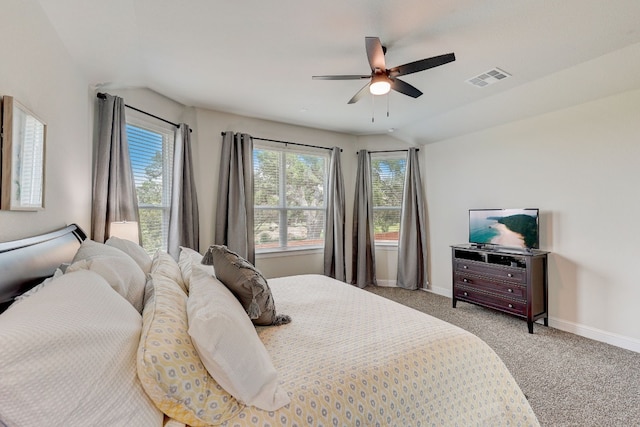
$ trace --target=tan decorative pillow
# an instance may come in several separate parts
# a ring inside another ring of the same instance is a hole
[[[214,266],[216,276],[235,296],[240,302],[254,324],[263,326],[270,325],[279,325],[289,323],[292,319],[287,315],[277,315],[272,294],[265,278],[252,264],[225,246],[217,245],[212,245],[203,257],[202,264]]]
[[[201,361],[188,333],[187,306],[187,296],[177,284],[167,277],[156,273],[151,273],[146,288],[142,331],[137,356],[137,365],[138,375],[145,391],[160,410],[170,417],[191,426],[218,425],[236,416],[244,407],[211,377]]]
[[[153,273],[160,274],[170,279],[179,285],[182,290],[186,293],[188,293],[188,288],[185,283],[179,266],[175,259],[171,255],[164,251],[158,250],[153,258],[150,272]]]

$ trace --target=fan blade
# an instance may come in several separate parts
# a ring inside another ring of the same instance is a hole
[[[371,75],[326,75],[322,76],[312,76],[312,79],[317,80],[355,80],[366,79],[371,78]]]
[[[416,98],[422,95],[422,92],[413,86],[399,79],[391,79],[391,89],[414,98]]]
[[[445,64],[456,60],[454,53],[449,53],[409,63],[395,67],[389,70],[389,76],[394,77],[401,76],[418,72]]]
[[[370,83],[366,85],[355,94],[348,102],[348,104],[352,104],[357,102],[367,93],[369,93],[369,89]]]
[[[365,42],[366,50],[368,61],[373,72],[377,69],[384,71],[386,70],[385,59],[384,52],[380,41],[378,37],[366,37]]]

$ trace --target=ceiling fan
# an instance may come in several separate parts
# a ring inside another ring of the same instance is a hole
[[[365,44],[368,61],[371,69],[371,75],[338,75],[312,76],[312,79],[321,80],[351,80],[370,79],[370,82],[361,89],[347,103],[352,104],[358,102],[368,91],[374,95],[382,95],[388,93],[391,89],[414,98],[421,96],[422,92],[413,86],[397,78],[398,77],[422,71],[454,61],[455,57],[454,52],[420,60],[409,63],[388,69],[386,68],[385,59],[386,48],[381,43],[378,37],[365,37]]]

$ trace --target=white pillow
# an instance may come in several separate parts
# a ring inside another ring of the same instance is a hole
[[[114,236],[111,236],[105,243],[105,244],[119,249],[131,257],[140,267],[145,274],[150,273],[152,261],[151,256],[139,245],[134,242]]]
[[[54,279],[59,277],[63,275],[63,271],[59,268],[57,268],[52,276],[47,278],[42,282],[29,290],[18,296],[14,299],[14,304],[27,298],[39,291],[43,288],[51,283]]]
[[[112,288],[133,305],[140,314],[143,307],[144,290],[146,282],[146,276],[139,267],[132,259],[125,255],[124,257],[103,255],[105,256],[96,256],[74,262],[67,268],[66,273],[82,270],[90,270],[102,276],[109,284]]]
[[[144,392],[136,373],[136,354],[141,331],[141,316],[98,275],[87,270],[64,274],[21,303],[12,305],[0,318],[0,425],[15,426],[50,426],[54,425],[162,426],[163,416]]]
[[[193,265],[201,265],[203,255],[193,249],[180,246],[180,252],[178,262],[182,275],[185,285],[188,290]],[[215,276],[213,265],[205,267],[210,267],[209,271],[211,275]]]
[[[106,255],[114,256],[118,256],[130,258],[131,257],[118,248],[94,241],[89,239],[85,239],[80,246],[75,255],[73,259],[72,263],[82,259],[92,258],[94,257]]]
[[[276,410],[289,403],[290,399],[286,392],[278,383],[277,372],[264,345],[258,336],[252,323],[241,305],[229,289],[203,267],[194,265],[192,270],[187,308],[189,327],[188,332],[200,357],[208,372],[224,389],[241,402],[268,411]]]

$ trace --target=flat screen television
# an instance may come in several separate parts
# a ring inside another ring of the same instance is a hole
[[[539,210],[534,208],[527,208],[523,209],[469,209],[469,243],[482,246],[487,245],[500,247],[527,249],[539,249]]]

